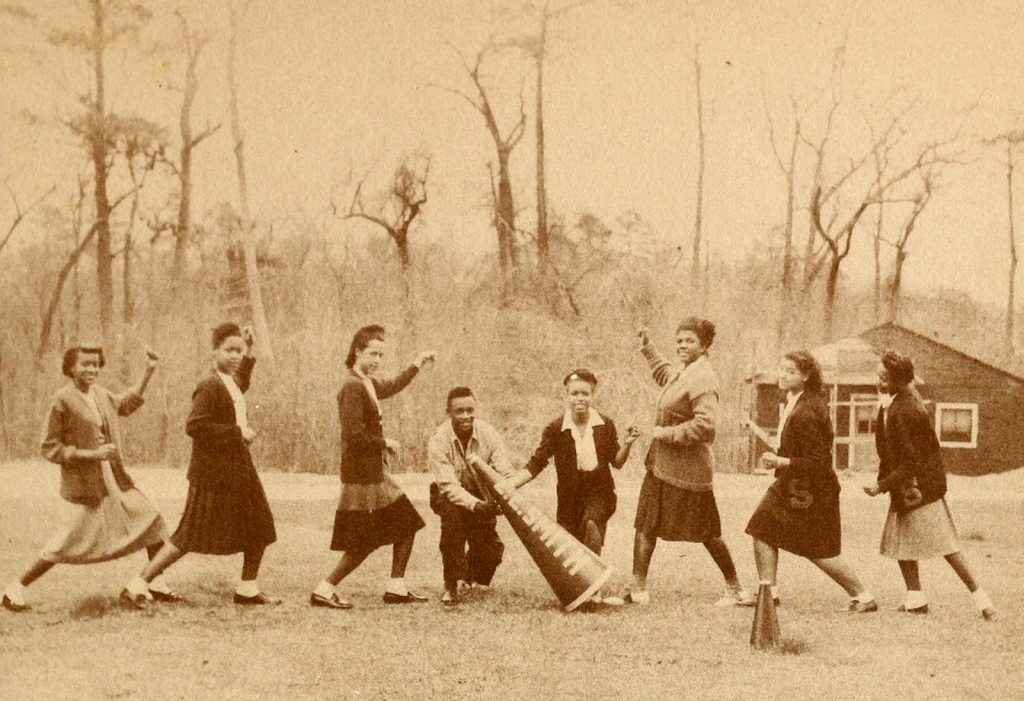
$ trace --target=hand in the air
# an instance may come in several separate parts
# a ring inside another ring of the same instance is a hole
[[[639,329],[637,334],[639,339],[642,346],[648,345],[650,341],[648,328],[645,326]]]
[[[433,363],[436,359],[436,352],[432,350],[428,350],[420,353],[415,360],[414,363],[419,369],[423,369]]]
[[[246,345],[247,350],[251,350],[254,344],[254,336],[252,327],[250,325],[246,325],[242,330],[242,338]]]
[[[155,369],[159,362],[160,358],[159,354],[155,352],[152,348],[146,346],[144,349],[147,360],[147,367]]]
[[[626,445],[631,445],[640,437],[640,429],[636,424],[632,424],[626,429],[626,433],[623,440]]]

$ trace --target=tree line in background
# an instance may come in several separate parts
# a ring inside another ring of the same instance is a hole
[[[126,382],[141,364],[143,340],[156,346],[165,360],[129,435],[130,459],[182,464],[189,446],[182,430],[194,379],[209,363],[208,331],[225,316],[254,322],[259,362],[250,401],[263,435],[255,447],[261,464],[291,470],[332,471],[336,457],[336,408],[333,404],[351,331],[363,323],[380,320],[389,328],[394,361],[408,360],[421,346],[437,348],[439,364],[385,410],[390,432],[405,444],[405,468],[422,469],[425,436],[443,419],[443,394],[454,384],[470,384],[515,451],[524,455],[559,405],[559,379],[571,367],[590,366],[600,377],[599,402],[619,423],[649,421],[657,393],[636,353],[636,328],[648,324],[667,353],[676,321],[687,313],[704,313],[720,326],[711,356],[724,381],[718,447],[723,468],[740,469],[745,459],[746,378],[787,347],[820,343],[889,320],[951,330],[945,340],[982,358],[1024,371],[1015,349],[1014,166],[1022,131],[1012,129],[979,142],[966,136],[971,111],[959,116],[947,134],[915,132],[913,99],[895,94],[890,112],[864,115],[841,89],[846,44],[839,45],[819,91],[811,96],[763,97],[766,133],[784,188],[775,227],[742,256],[716,257],[703,222],[708,121],[699,31],[691,44],[695,111],[688,131],[698,144],[693,226],[675,240],[646,223],[638,207],[609,222],[591,213],[568,214],[548,200],[544,100],[555,99],[543,81],[560,28],[603,6],[602,0],[526,4],[496,12],[493,36],[479,48],[452,46],[452,73],[435,82],[439,109],[473,109],[493,144],[492,156],[481,170],[496,254],[466,261],[457,242],[416,243],[430,204],[432,154],[427,148],[398,158],[388,178],[373,170],[336,188],[321,217],[297,217],[280,228],[260,220],[249,201],[245,130],[236,65],[246,6],[232,0],[223,31],[204,33],[181,10],[174,12],[178,72],[170,80],[181,96],[176,126],[109,108],[108,62],[143,51],[140,34],[155,17],[147,5],[119,0],[68,2],[67,26],[51,26],[17,3],[0,6],[0,17],[39,37],[40,50],[69,53],[88,66],[92,81],[81,88],[78,108],[51,126],[74,137],[83,167],[72,179],[25,194],[5,180],[14,213],[0,233],[3,333],[0,343],[0,445],[6,457],[34,455],[46,399],[58,383],[59,352],[78,338],[100,336],[117,377]],[[906,299],[902,274],[920,218],[942,190],[942,177],[988,148],[999,149],[1006,163],[1009,255],[1008,298],[1004,316],[950,291]],[[218,97],[200,93],[203,72],[223,71],[238,198],[195,216],[193,175],[196,158],[215,157],[204,145],[222,124],[193,125],[194,102]],[[872,242],[876,267],[872,287],[855,286],[842,273],[854,239]],[[513,171],[515,149],[531,131],[536,159],[531,181]],[[374,233],[365,244],[337,239],[336,222],[358,220]],[[204,64],[205,50],[216,39],[227,41],[225,66]],[[860,148],[838,147],[836,133],[857,122]]]

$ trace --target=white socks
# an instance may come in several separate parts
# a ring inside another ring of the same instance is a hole
[[[994,605],[990,598],[985,591],[979,588],[974,592],[970,593],[979,612],[983,612],[988,609],[994,609]]]
[[[333,585],[325,579],[320,581],[314,589],[315,594],[326,599],[330,599],[336,592],[334,585]]]
[[[928,602],[926,598],[920,590],[907,590],[904,606],[907,609],[916,609],[927,605]]]
[[[149,591],[164,594],[170,594],[172,591],[164,576],[162,574],[157,576],[149,583],[148,588]]]
[[[405,596],[409,593],[404,578],[389,578],[386,588],[386,592],[401,596]]]
[[[259,595],[260,591],[256,579],[252,580],[240,580],[239,584],[236,587],[235,591],[238,595],[246,597],[254,597]]]
[[[22,606],[26,605],[25,597],[26,587],[18,581],[11,582],[4,591],[4,595],[16,606]]]
[[[151,585],[144,580],[141,576],[137,575],[125,585],[125,589],[134,596],[143,596],[147,598],[151,598],[149,591]]]
[[[874,598],[870,591],[866,590],[852,597],[853,600],[861,603],[866,604],[874,601]]]

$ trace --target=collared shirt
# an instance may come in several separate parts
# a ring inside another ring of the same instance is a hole
[[[780,415],[777,435],[780,437],[787,421],[802,393],[802,391],[797,393],[787,392],[787,401]]]
[[[358,365],[354,365],[351,369],[353,373],[363,382],[371,399],[377,407],[378,413],[382,414],[380,402],[377,396],[376,389],[371,378],[364,374],[358,367]]]
[[[597,468],[598,460],[593,432],[594,427],[605,424],[598,412],[591,407],[587,423],[582,427],[578,426],[572,418],[571,412],[567,410],[563,418],[562,431],[569,430],[575,444],[577,470],[584,472],[590,472]]]
[[[247,428],[248,426],[246,401],[244,395],[233,377],[229,374],[223,373],[218,370],[217,373],[227,389],[232,399],[236,418],[236,425],[242,428]]]
[[[879,403],[882,413],[883,424],[887,427],[889,409],[896,395],[885,393],[879,393]]]
[[[483,496],[474,471],[467,462],[467,455],[474,454],[506,478],[512,474],[512,468],[508,452],[501,437],[495,429],[481,419],[475,419],[472,433],[464,449],[449,420],[441,424],[430,438],[428,444],[428,465],[442,495],[458,506],[471,510],[481,499],[468,491],[467,486]]]

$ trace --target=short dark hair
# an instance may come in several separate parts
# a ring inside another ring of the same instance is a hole
[[[384,341],[385,330],[383,326],[375,324],[360,327],[356,332],[351,340],[350,347],[345,362],[346,367],[353,368],[356,358],[356,354],[366,348],[372,340]]]
[[[715,336],[716,330],[714,323],[707,319],[700,317],[692,316],[686,318],[677,326],[676,333],[685,330],[692,331],[698,338],[705,349],[711,346]]]
[[[64,352],[62,362],[62,373],[69,378],[73,377],[72,371],[77,361],[79,355],[83,353],[96,354],[99,356],[99,368],[105,367],[105,357],[102,349],[99,345],[81,344],[69,348]]]
[[[913,363],[909,357],[891,349],[887,349],[881,356],[881,362],[886,369],[891,383],[900,387],[910,384],[915,378],[915,371]]]
[[[570,381],[577,380],[583,381],[589,383],[592,388],[597,386],[598,380],[595,374],[589,370],[584,368],[578,368],[567,374],[563,379],[563,385],[567,386]]]
[[[238,324],[231,322],[225,322],[217,325],[213,330],[211,337],[212,348],[217,350],[229,337],[242,337],[242,330]]]
[[[793,362],[797,369],[807,378],[804,387],[804,391],[819,395],[823,390],[823,379],[820,365],[815,357],[808,351],[804,349],[798,349],[789,352],[784,355],[785,358]]]
[[[446,409],[450,409],[452,402],[456,399],[468,397],[475,397],[474,393],[469,387],[463,386],[457,386],[448,391],[446,402]]]

